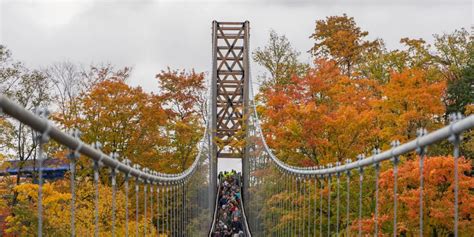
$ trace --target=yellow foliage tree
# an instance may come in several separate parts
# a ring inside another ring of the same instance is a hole
[[[71,208],[70,204],[71,198],[69,182],[64,180],[60,180],[52,183],[45,183],[43,186],[43,228],[45,236],[69,236],[71,231]],[[14,187],[19,194],[19,203],[14,207],[11,215],[6,218],[8,228],[6,232],[13,235],[26,236],[36,236],[38,216],[37,210],[38,200],[38,184],[25,183]],[[76,236],[93,236],[95,228],[95,198],[94,200],[95,190],[92,181],[87,178],[77,183],[75,212]],[[99,236],[112,236],[112,189],[104,185],[99,185],[98,211],[99,221]],[[135,233],[135,229],[138,224],[139,233],[144,234],[145,224],[148,226],[146,235],[156,235],[156,228],[150,228],[153,224],[150,215],[145,220],[143,217],[143,209],[139,210],[140,215],[138,220],[135,219],[135,206],[131,203],[136,200],[129,199],[129,224],[128,222],[129,233]],[[126,228],[125,195],[123,190],[118,190],[116,194],[116,224],[115,228],[117,236],[125,236]],[[140,206],[143,201],[140,197]]]

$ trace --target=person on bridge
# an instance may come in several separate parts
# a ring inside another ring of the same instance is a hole
[[[241,193],[240,180],[240,173],[237,173],[234,169],[230,172],[224,172],[219,173],[219,180],[220,190],[218,200],[216,223],[215,228],[212,233],[212,237],[239,237],[244,236],[242,220],[242,214],[240,204]]]
[[[233,236],[234,237],[238,237],[243,236],[243,227],[241,222],[238,217],[234,217],[231,225],[231,229]]]

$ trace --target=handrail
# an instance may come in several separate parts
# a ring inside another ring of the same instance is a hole
[[[253,92],[252,88],[250,89],[251,97],[251,104],[255,118],[256,131],[258,132],[263,145],[264,149],[269,155],[271,159],[277,166],[280,170],[289,174],[299,176],[322,176],[350,171],[350,170],[367,166],[372,165],[415,150],[418,148],[427,146],[437,142],[459,134],[466,130],[474,128],[474,114],[460,120],[454,122],[449,125],[425,135],[385,151],[378,154],[375,154],[366,158],[332,167],[317,166],[309,167],[298,167],[289,165],[277,158],[269,147],[264,138],[255,104]]]
[[[62,131],[50,123],[50,121],[36,115],[9,99],[0,93],[0,107],[1,111],[8,115],[29,126],[33,129],[50,137],[59,143],[95,161],[100,162],[106,166],[117,170],[130,176],[145,180],[149,182],[154,182],[162,184],[178,184],[184,182],[188,178],[196,171],[206,137],[208,127],[206,122],[206,126],[203,138],[200,140],[199,151],[192,165],[183,172],[176,174],[167,174],[155,171],[142,170],[138,167],[134,166],[127,160],[120,161],[109,156],[76,138]]]

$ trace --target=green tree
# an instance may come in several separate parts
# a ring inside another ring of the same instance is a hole
[[[51,101],[50,90],[50,83],[45,74],[37,70],[31,70],[27,68],[20,62],[14,61],[11,57],[10,51],[3,46],[0,46],[0,84],[1,92],[14,100],[23,107],[31,111],[37,108],[48,106]],[[9,140],[4,140],[3,148],[8,148],[2,152],[14,160],[19,160],[18,167],[19,171],[16,177],[15,185],[19,185],[21,181],[22,172],[26,161],[36,158],[36,151],[37,145],[35,137],[36,133],[30,128],[14,119],[3,118],[3,123],[9,124],[3,128],[8,134]],[[13,190],[14,195],[11,204],[16,205],[18,193]]]
[[[301,53],[295,50],[284,34],[283,36],[271,29],[267,45],[263,48],[258,47],[253,53],[253,60],[266,69],[270,75],[262,78],[262,89],[275,85],[285,85],[291,83],[291,77],[294,75],[303,75],[309,65],[298,62],[298,57]]]
[[[434,44],[436,51],[433,56],[435,62],[439,64],[442,72],[445,77],[449,82],[457,80],[460,80],[464,73],[464,69],[469,63],[473,64],[474,50],[474,42],[472,38],[467,30],[462,28],[451,33],[446,33],[441,35],[435,34],[434,36],[435,40]]]
[[[460,112],[464,114],[468,105],[474,103],[474,59],[462,70],[461,78],[457,80],[449,81],[447,89],[447,113]]]

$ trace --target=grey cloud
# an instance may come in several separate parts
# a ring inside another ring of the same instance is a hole
[[[310,56],[305,53],[313,44],[308,37],[314,29],[314,22],[327,16],[345,13],[354,17],[359,25],[370,33],[370,38],[383,38],[390,49],[399,47],[399,39],[403,37],[424,38],[430,41],[433,33],[450,32],[457,28],[470,26],[471,4],[465,1],[457,1],[452,4],[446,4],[447,1],[435,1],[436,5],[427,1],[404,1],[400,4],[388,0],[378,1],[362,0],[346,4],[339,2],[330,5],[327,1],[269,1],[265,0],[249,1],[179,1],[98,1],[82,3],[80,0],[64,3],[53,1],[31,3],[26,1],[14,2],[2,2],[0,10],[0,41],[12,50],[14,57],[34,67],[45,66],[56,61],[68,60],[85,64],[92,62],[107,62],[120,66],[134,66],[131,82],[135,85],[141,85],[148,90],[156,90],[154,75],[167,66],[175,68],[194,68],[199,71],[208,71],[210,67],[211,20],[230,20],[234,21],[249,20],[251,24],[251,48],[265,45],[270,27],[280,33],[285,34],[298,50],[303,51],[301,59],[310,62]],[[253,75],[261,74],[263,69],[253,64]],[[57,22],[65,19],[64,23]]]

